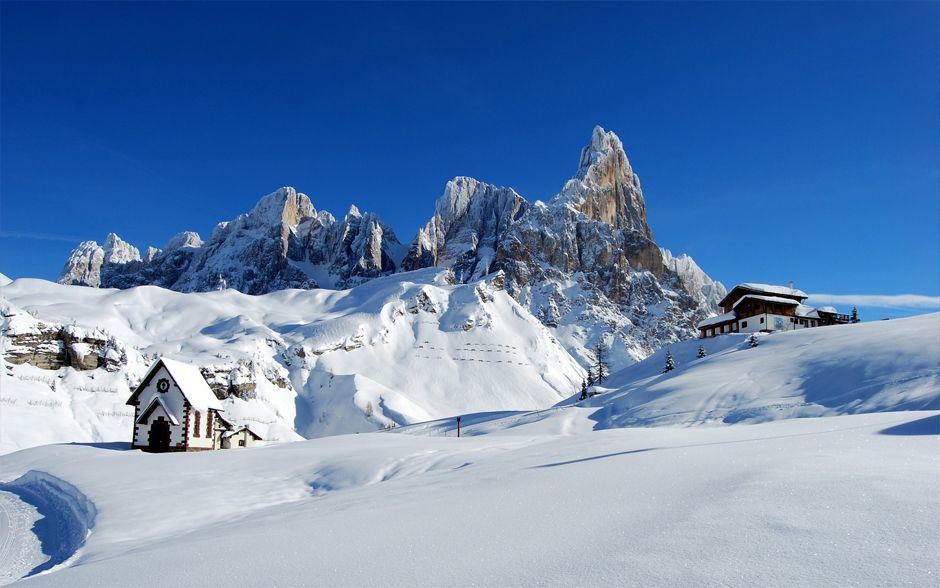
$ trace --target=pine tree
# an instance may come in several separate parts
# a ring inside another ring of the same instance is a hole
[[[581,389],[580,400],[584,400],[586,399],[588,394],[587,389],[587,383],[583,379]]]
[[[599,385],[603,383],[604,378],[609,375],[608,350],[598,341],[593,350],[592,356],[596,378],[596,383]]]
[[[702,358],[706,357],[707,354],[705,349],[703,345],[699,345],[697,357]]]
[[[860,321],[857,307],[853,307],[850,322],[853,323],[859,323]]]
[[[676,369],[676,359],[672,355],[672,349],[666,349],[666,367],[663,368],[663,373],[671,372],[672,370]]]
[[[674,370],[676,366],[674,358],[671,352],[671,350],[667,349],[666,362],[665,367],[662,373],[666,373]]]
[[[589,367],[587,374],[587,378],[586,382],[589,387],[594,385],[594,376],[592,371]]]
[[[758,346],[759,344],[759,339],[756,333],[752,333],[748,338],[747,341],[750,347],[753,348]]]

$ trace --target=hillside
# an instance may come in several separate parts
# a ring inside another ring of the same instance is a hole
[[[581,404],[600,408],[592,417],[602,427],[753,423],[789,418],[900,410],[940,410],[940,313],[895,320],[826,327],[760,336],[758,347],[751,348],[745,335],[732,334],[704,340],[686,341],[670,346],[678,368],[663,375],[667,350],[661,350],[641,363],[618,372],[604,384],[610,391]],[[703,345],[708,355],[702,359],[697,358],[698,345]]]
[[[940,312],[898,320],[825,327],[759,336],[759,346],[751,348],[745,335],[730,334],[708,339],[683,342],[670,346],[677,368],[664,374],[666,350],[661,350],[649,358],[615,374],[602,384],[591,389],[599,394],[581,402],[577,393],[550,409],[509,413],[489,412],[463,416],[463,435],[471,436],[511,430],[523,424],[542,421],[553,431],[560,433],[630,427],[709,427],[742,423],[752,424],[785,419],[910,410],[940,410]],[[453,418],[417,424],[398,431],[407,434],[453,434]],[[706,358],[697,358],[700,344],[707,352]]]
[[[199,365],[235,422],[251,422],[269,442],[368,431],[480,410],[527,410],[554,405],[577,388],[584,372],[543,326],[502,289],[499,275],[469,284],[451,284],[447,271],[433,268],[376,279],[350,290],[287,290],[256,297],[232,291],[184,294],[150,286],[120,290],[61,285],[21,278],[3,288],[0,308],[2,312],[3,356],[0,372],[0,447],[4,451],[56,442],[128,441],[133,410],[123,404],[155,356],[168,356]]]

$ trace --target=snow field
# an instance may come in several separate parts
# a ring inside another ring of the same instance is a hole
[[[236,582],[246,585],[615,585],[632,584],[815,585],[933,585],[940,570],[933,547],[940,542],[940,455],[937,450],[940,412],[885,413],[785,421],[732,427],[624,429],[590,432],[590,411],[576,408],[550,411],[550,417],[502,431],[462,439],[381,433],[341,436],[236,452],[160,455],[78,446],[47,446],[0,457],[4,477],[38,468],[78,486],[99,510],[95,528],[69,567],[29,579],[24,585],[156,585]]]
[[[123,404],[155,356],[165,356],[203,366],[237,367],[240,381],[256,383],[254,392],[225,400],[225,409],[237,423],[249,422],[269,441],[290,441],[302,438],[370,431],[480,410],[525,410],[551,406],[570,394],[580,382],[583,371],[547,330],[503,291],[485,281],[464,285],[449,285],[442,270],[428,269],[373,280],[349,291],[288,290],[255,297],[231,291],[183,294],[154,287],[108,290],[58,285],[40,280],[20,279],[2,289],[7,334],[33,330],[41,320],[51,324],[72,324],[114,337],[128,347],[128,365],[113,373],[100,369],[78,372],[68,367],[55,371],[0,362],[0,401],[7,410],[0,411],[0,450],[4,451],[61,441],[100,442],[129,440],[132,410]]]

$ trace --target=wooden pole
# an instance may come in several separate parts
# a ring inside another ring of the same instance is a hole
[[[460,432],[461,418],[459,415],[457,418],[457,437],[460,437]]]

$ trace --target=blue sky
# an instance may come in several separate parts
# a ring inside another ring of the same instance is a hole
[[[427,219],[448,178],[462,174],[514,188],[530,200],[550,198],[576,170],[579,151],[597,123],[618,133],[643,184],[651,226],[660,246],[691,254],[710,275],[728,284],[744,281],[788,282],[815,293],[880,295],[917,294],[932,297],[914,311],[866,307],[870,318],[902,315],[940,305],[940,118],[938,74],[940,3],[465,4],[4,3],[0,13],[0,271],[14,277],[56,278],[70,250],[81,239],[101,240],[112,230],[139,247],[162,246],[173,233],[191,228],[206,237],[216,222],[249,210],[260,196],[289,184],[310,195],[316,207],[342,215],[352,203],[380,214],[406,243]]]

